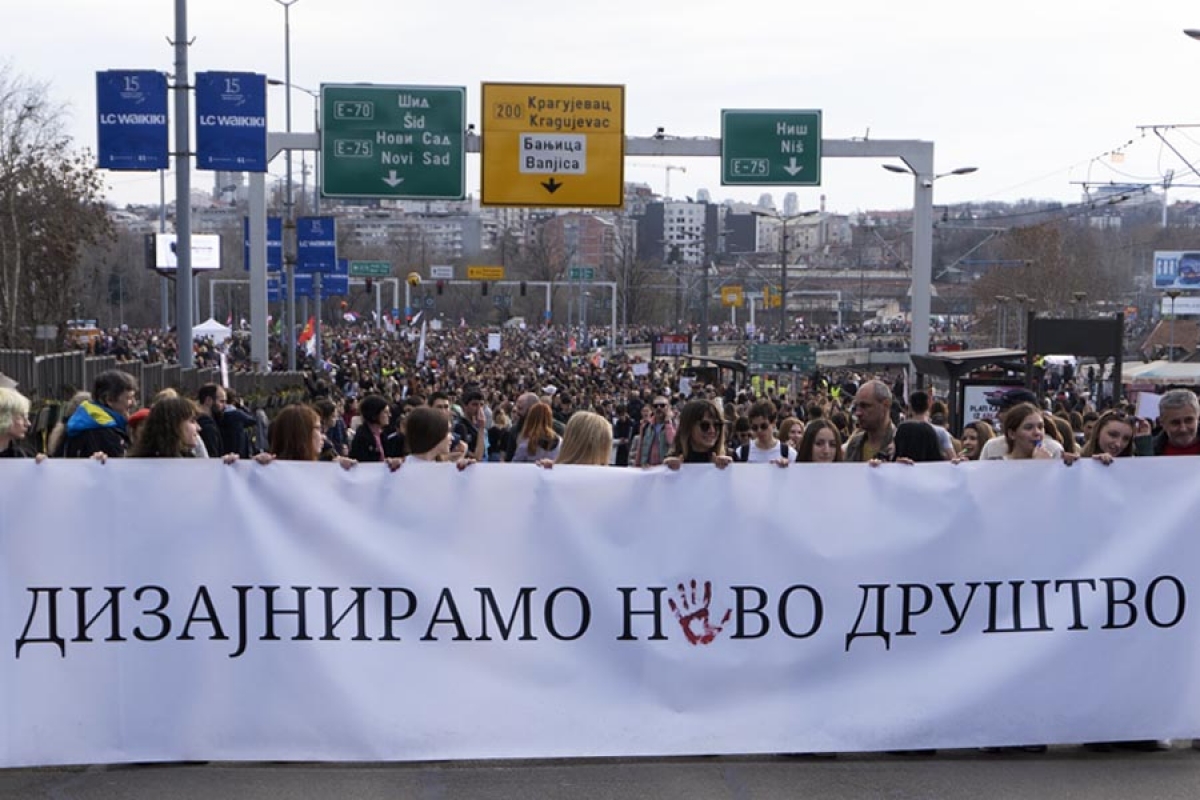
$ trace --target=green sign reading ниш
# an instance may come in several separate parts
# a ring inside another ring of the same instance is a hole
[[[722,110],[722,185],[820,185],[821,147],[821,112],[817,110],[729,110]]]
[[[321,86],[321,194],[331,197],[401,198],[420,199],[462,199],[465,192],[465,87],[392,86],[360,84]]]

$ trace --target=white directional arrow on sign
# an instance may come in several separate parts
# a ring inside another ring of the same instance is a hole
[[[802,171],[803,167],[797,164],[795,156],[791,156],[788,164],[782,168],[790,175],[794,177],[798,172]]]
[[[381,179],[386,183],[393,188],[404,181],[404,178],[398,177],[395,170],[390,170],[388,175],[389,176]]]

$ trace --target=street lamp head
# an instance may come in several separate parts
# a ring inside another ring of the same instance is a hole
[[[905,174],[913,174],[909,168],[891,164],[883,164],[882,167],[889,172]]]
[[[1195,39],[1200,39],[1200,29],[1188,28],[1190,29],[1184,29],[1183,33],[1189,37]]]
[[[973,173],[978,171],[978,167],[970,166],[968,167],[961,167],[953,170],[947,174],[954,175],[964,175]]]

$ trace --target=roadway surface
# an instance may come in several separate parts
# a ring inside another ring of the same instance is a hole
[[[937,798],[1075,798],[1095,800],[1138,798],[1193,800],[1200,796],[1200,753],[1179,744],[1171,751],[1152,753],[1092,753],[1078,747],[1052,748],[1048,754],[986,754],[971,750],[945,751],[935,756],[843,755],[832,759],[776,756],[548,761],[458,762],[398,764],[302,764],[220,763],[197,765],[106,766],[0,770],[0,798],[65,800],[205,800],[236,798],[248,800],[307,800],[319,798],[350,798],[368,800],[484,800],[653,798],[659,800],[771,800],[789,798],[923,800]]]

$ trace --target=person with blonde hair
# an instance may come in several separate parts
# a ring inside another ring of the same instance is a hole
[[[8,388],[0,388],[0,458],[26,458],[35,457],[35,451],[22,442],[30,427],[29,413],[30,401],[14,389]]]
[[[556,465],[583,465],[606,466],[610,463],[613,440],[612,424],[597,413],[576,410],[567,423],[557,459],[545,459],[537,462],[540,466],[549,467]]]

